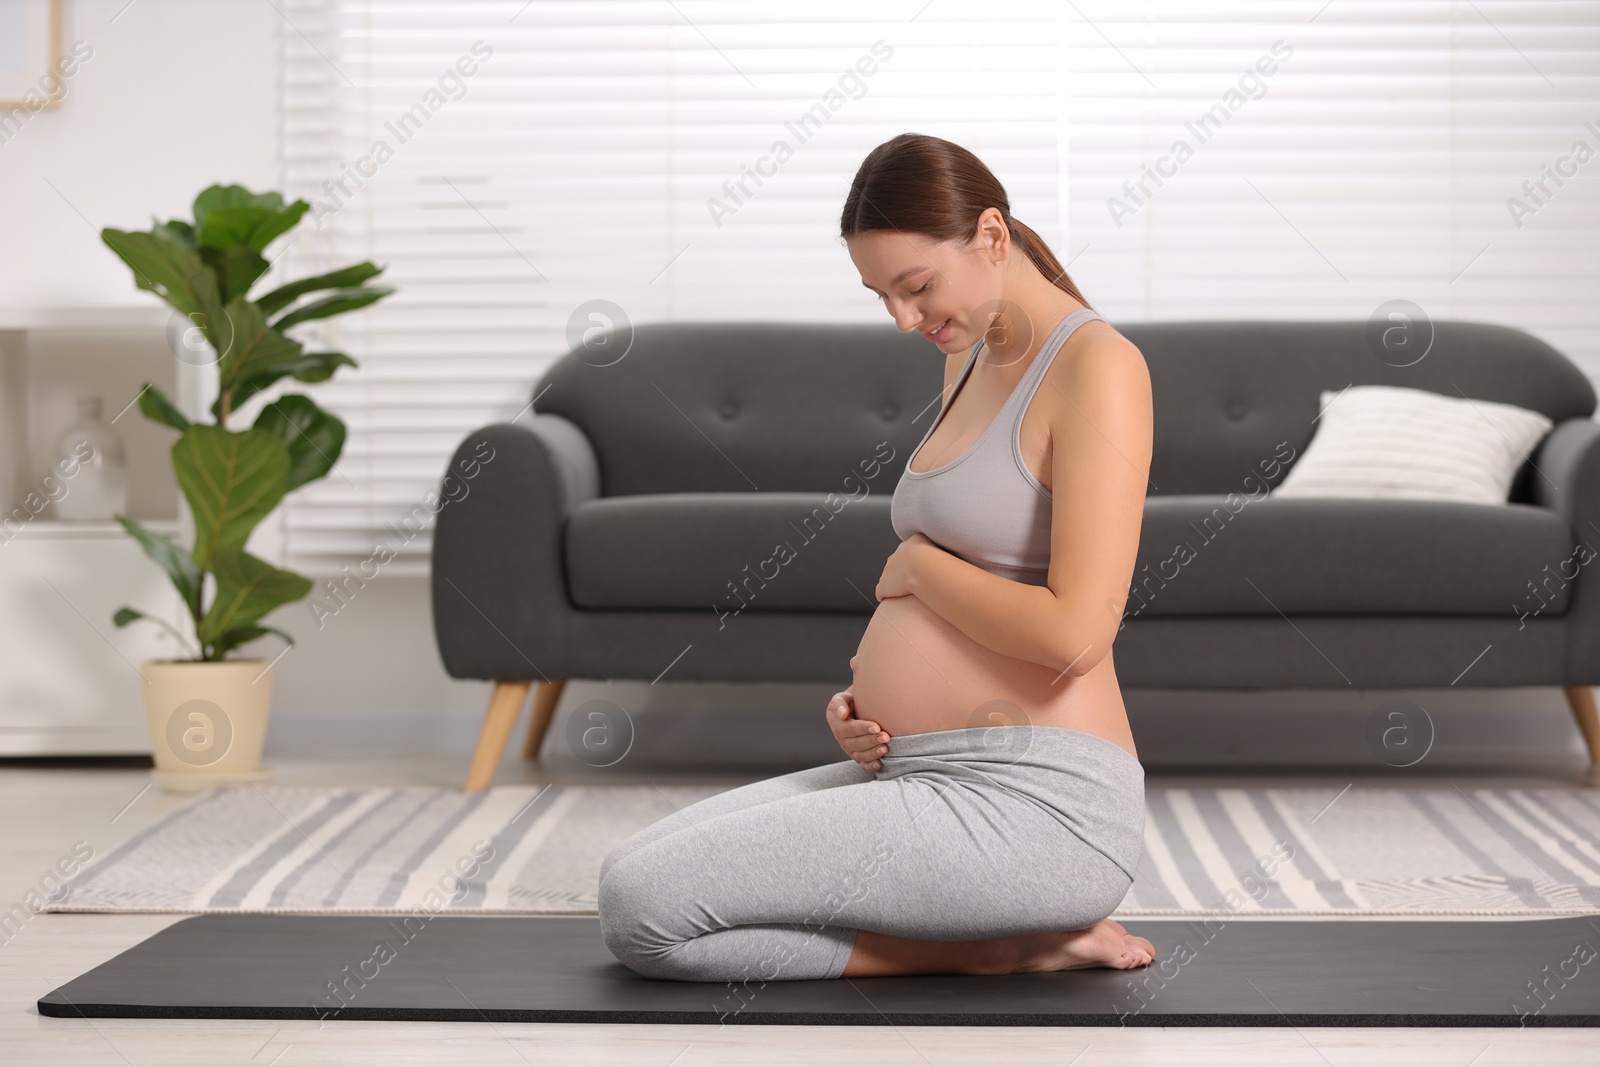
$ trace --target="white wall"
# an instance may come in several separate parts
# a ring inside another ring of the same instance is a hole
[[[93,53],[67,82],[68,94],[58,108],[37,112],[0,149],[0,203],[6,204],[0,260],[0,305],[146,304],[152,298],[135,290],[126,267],[100,243],[99,227],[145,228],[151,215],[187,217],[194,194],[215,180],[268,188],[278,182],[277,74],[279,17],[271,4],[222,0],[66,0],[63,44],[82,41]]]

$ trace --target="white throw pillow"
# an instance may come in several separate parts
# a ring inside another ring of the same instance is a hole
[[[1504,403],[1456,398],[1418,389],[1367,385],[1320,393],[1321,413],[1311,442],[1270,497],[1344,497],[1436,500],[1502,504],[1508,501],[1512,480],[1540,440],[1554,427],[1551,419],[1537,412]]]

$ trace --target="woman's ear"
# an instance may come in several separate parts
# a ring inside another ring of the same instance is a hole
[[[1002,215],[998,208],[988,207],[980,214],[974,240],[975,245],[982,251],[990,262],[998,264],[1005,260],[1011,249],[1010,233]]]

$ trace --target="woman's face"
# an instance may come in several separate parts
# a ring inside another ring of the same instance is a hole
[[[1004,290],[1002,269],[1005,249],[997,249],[987,227],[980,225],[976,241],[964,248],[958,241],[936,241],[925,236],[890,230],[869,231],[846,239],[847,248],[865,286],[878,295],[901,332],[917,331],[946,353],[968,350],[979,341],[993,318],[982,310],[998,306]]]

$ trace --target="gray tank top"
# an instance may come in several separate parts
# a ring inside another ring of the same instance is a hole
[[[946,550],[990,572],[1026,584],[1045,585],[1049,566],[1052,495],[1024,465],[1020,445],[1021,425],[1026,408],[1057,352],[1079,325],[1102,316],[1089,309],[1081,309],[1066,316],[1049,335],[1027,371],[985,431],[967,451],[951,462],[924,472],[913,471],[909,460],[891,500],[891,523],[902,542],[919,531]],[[946,404],[912,454],[913,460],[948,413],[985,344],[981,341],[973,349]]]

